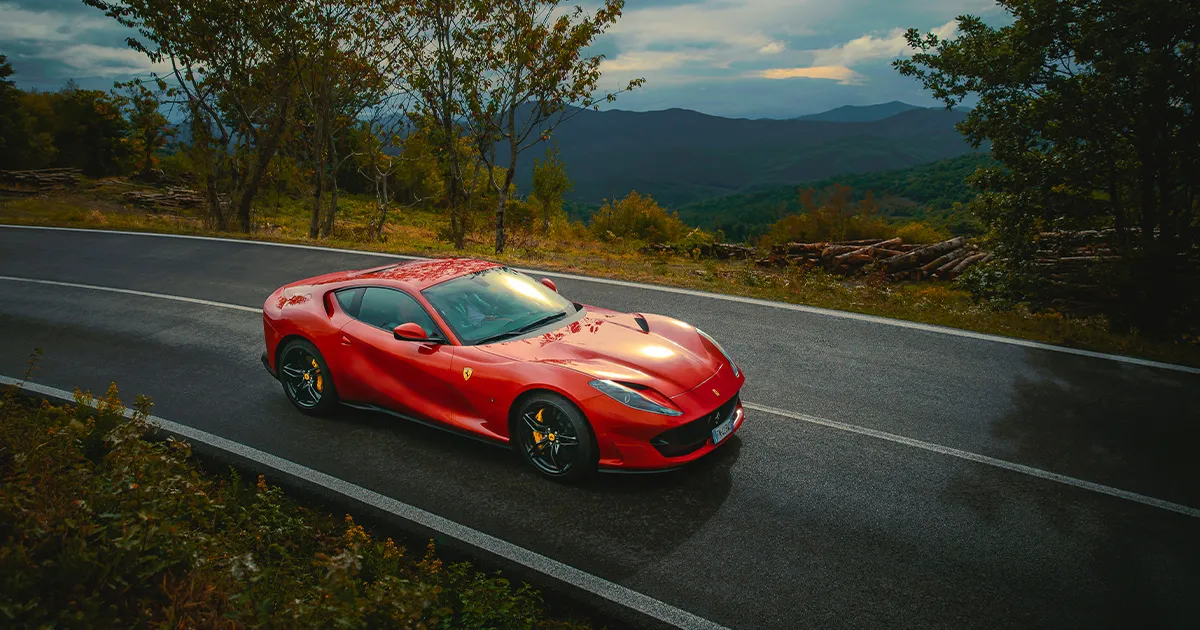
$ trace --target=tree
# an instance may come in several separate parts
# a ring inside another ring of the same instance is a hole
[[[194,157],[204,169],[203,177],[213,224],[219,229],[227,229],[230,221],[225,199],[231,200],[241,231],[250,232],[252,203],[289,127],[297,98],[294,65],[305,31],[298,28],[297,4],[289,0],[83,0],[139,34],[126,40],[131,48],[147,55],[152,61],[169,63],[172,69],[167,95],[185,107],[189,115]]]
[[[605,240],[616,238],[632,238],[654,243],[664,243],[676,241],[682,237],[688,228],[678,217],[677,213],[669,213],[655,202],[650,195],[642,195],[633,190],[626,198],[610,203],[606,203],[593,215],[590,230],[595,237]]]
[[[548,139],[556,126],[564,120],[571,106],[597,107],[600,101],[613,102],[619,93],[635,89],[644,83],[644,79],[631,80],[624,88],[595,99],[603,54],[586,56],[582,52],[619,19],[625,0],[607,0],[591,15],[578,5],[571,11],[559,11],[563,0],[474,0],[475,15],[480,16],[480,26],[465,32],[472,37],[468,42],[478,55],[478,72],[466,75],[465,97],[473,134],[497,197],[495,252],[503,253],[505,242],[504,211],[520,154],[538,142]]]
[[[5,55],[0,54],[0,169],[17,169],[25,167],[30,143],[28,131],[28,117],[21,104],[22,93],[9,78],[15,73]]]
[[[314,175],[314,199],[309,231],[310,238],[329,235],[333,227],[337,209],[338,190],[337,175],[343,163],[355,156],[339,154],[338,147],[343,133],[357,125],[360,117],[366,110],[379,105],[387,96],[390,74],[398,70],[393,62],[402,58],[386,54],[385,46],[394,39],[389,32],[389,28],[404,27],[406,12],[395,2],[376,2],[372,0],[307,0],[299,4],[298,39],[304,43],[300,54],[292,59],[304,101],[310,157]],[[325,188],[330,189],[330,201],[323,220],[320,212]]]
[[[836,184],[820,193],[813,188],[799,190],[800,212],[783,217],[772,226],[768,239],[774,243],[838,241],[889,236],[895,231],[886,221],[877,216],[878,205],[872,192],[867,190],[863,199],[857,202],[853,201],[853,190],[848,186]]]
[[[973,96],[979,101],[959,128],[976,147],[987,141],[1003,166],[984,170],[972,182],[983,191],[975,206],[996,237],[1011,299],[1041,302],[1053,297],[1055,286],[1030,259],[1039,247],[1039,234],[1054,229],[1099,228],[1112,231],[1106,244],[1122,262],[1111,272],[1094,279],[1117,296],[1106,305],[1114,323],[1129,323],[1147,332],[1164,332],[1195,324],[1200,312],[1195,292],[1182,288],[1199,284],[1197,247],[1200,242],[1200,123],[1196,115],[1200,54],[1195,35],[1200,25],[1200,14],[1191,0],[999,0],[1013,23],[993,28],[974,15],[958,18],[959,38],[945,39],[910,29],[906,38],[917,54],[894,64],[901,74],[917,78],[950,108]]]
[[[563,203],[565,194],[571,190],[573,185],[566,172],[564,163],[559,157],[557,147],[547,149],[545,158],[541,160],[535,159],[532,181],[532,192],[531,196],[540,210],[543,236],[548,233],[551,217],[562,214]]]
[[[21,94],[20,103],[21,117],[25,119],[26,145],[20,168],[72,167],[81,169],[88,176],[99,177],[119,174],[123,171],[127,156],[129,127],[121,112],[119,99],[100,91],[79,89],[72,81],[58,92],[26,92]]]
[[[147,88],[139,78],[125,83],[118,83],[116,87],[124,89],[119,95],[119,100],[130,127],[130,151],[134,159],[133,167],[138,177],[148,178],[156,164],[156,153],[165,147],[173,132],[168,120],[160,111],[161,104],[158,95],[167,89],[164,84],[157,85],[157,91]]]
[[[409,71],[395,88],[411,91],[415,98],[412,114],[413,123],[430,145],[438,162],[449,218],[447,236],[456,249],[463,249],[471,227],[482,170],[478,145],[467,138],[468,123],[463,120],[470,114],[465,104],[471,83],[483,72],[477,44],[481,39],[479,15],[471,0],[435,0],[420,2],[411,2],[411,29],[393,29],[395,40],[393,48],[407,60]]]

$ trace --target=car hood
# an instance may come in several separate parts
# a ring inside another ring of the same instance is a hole
[[[677,396],[694,388],[712,376],[723,365],[723,358],[709,347],[692,326],[674,319],[653,315],[644,315],[650,332],[644,332],[633,315],[587,306],[587,315],[565,326],[531,337],[487,345],[487,351],[510,359],[558,365],[585,373],[599,379],[636,383],[650,387],[669,397]]]

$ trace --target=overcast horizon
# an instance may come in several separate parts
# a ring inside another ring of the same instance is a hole
[[[604,53],[602,85],[610,89],[635,77],[646,77],[646,86],[631,94],[623,94],[605,109],[651,111],[681,108],[718,116],[745,118],[790,118],[821,112],[847,105],[861,106],[897,101],[925,107],[940,106],[912,79],[901,77],[889,64],[908,52],[902,35],[908,27],[953,36],[956,16],[968,13],[991,19],[1001,15],[994,0],[849,0],[833,3],[811,0],[627,0],[622,19],[592,47],[592,54]],[[110,89],[113,83],[156,70],[145,56],[126,47],[125,38],[134,33],[79,0],[4,0],[0,2],[0,49],[15,69],[14,82],[23,89],[58,90],[70,79],[90,89]]]

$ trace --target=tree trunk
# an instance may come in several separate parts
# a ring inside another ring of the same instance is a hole
[[[331,236],[338,205],[338,175],[339,165],[335,139],[331,136],[328,141],[329,143],[330,167],[330,203],[324,221],[324,225],[322,229],[322,236],[328,238]]]
[[[508,194],[514,175],[516,164],[516,152],[514,151],[510,159],[510,168],[507,170],[503,184],[501,188],[498,192],[498,202],[496,216],[496,242],[495,253],[499,254],[503,253],[506,241],[505,220],[505,211]]]
[[[515,105],[509,108],[507,126],[507,136],[509,140],[509,154],[508,167],[502,189],[498,191],[498,201],[496,219],[496,233],[495,254],[501,254],[504,250],[506,237],[505,228],[505,209],[508,193],[515,174],[519,152],[519,140],[516,136],[515,121],[516,109]]]
[[[238,206],[238,212],[242,233],[249,233],[251,229],[251,213],[253,201],[269,166],[278,150],[279,144],[289,119],[290,98],[285,98],[280,105],[281,110],[276,119],[266,131],[267,135],[258,144],[256,158],[246,185],[242,188]]]
[[[390,200],[390,196],[388,188],[388,174],[384,172],[380,172],[376,166],[376,193],[379,212],[379,217],[375,232],[375,241],[383,241],[383,232],[387,217],[387,213]]]
[[[308,235],[310,239],[316,239],[319,235],[319,231],[321,211],[321,203],[324,193],[324,164],[320,162],[314,172],[315,174],[313,204],[309,227]]]
[[[226,216],[224,212],[217,187],[215,175],[207,174],[205,180],[205,185],[206,193],[215,229],[218,231],[226,231],[228,227]]]

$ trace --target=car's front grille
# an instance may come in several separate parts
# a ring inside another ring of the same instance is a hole
[[[711,437],[713,429],[732,416],[738,404],[740,396],[736,395],[716,409],[697,419],[661,433],[651,440],[651,444],[665,457],[677,457],[689,454],[703,447]]]

